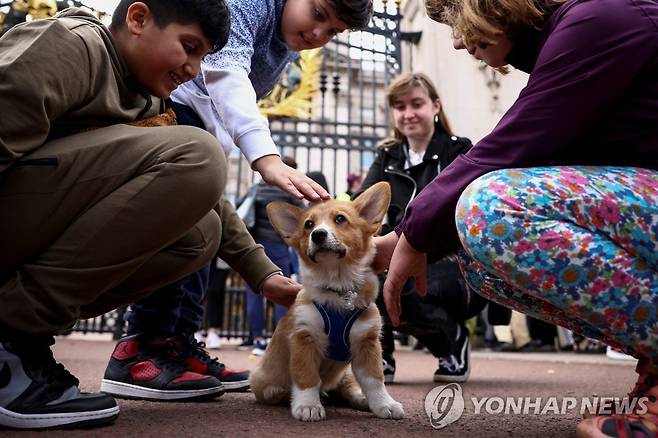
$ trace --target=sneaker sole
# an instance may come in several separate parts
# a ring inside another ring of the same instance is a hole
[[[387,383],[394,383],[394,375],[390,375],[384,374],[384,382]]]
[[[178,401],[185,400],[203,400],[212,399],[221,396],[225,391],[224,385],[216,387],[194,390],[159,390],[131,384],[103,379],[101,385],[100,391],[120,398],[161,401],[165,401],[174,400]]]
[[[249,380],[242,380],[240,381],[236,381],[232,382],[226,381],[222,381],[222,384],[226,392],[246,392],[250,390]]]
[[[468,379],[470,375],[470,366],[469,368],[465,374],[461,376],[434,375],[433,380],[434,382],[457,383],[462,383],[468,380]]]
[[[20,414],[0,407],[0,426],[13,429],[35,429],[58,428],[88,428],[105,425],[114,421],[119,414],[119,406],[106,409],[95,411],[64,413],[42,414]]]

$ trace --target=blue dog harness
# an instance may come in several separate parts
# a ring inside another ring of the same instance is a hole
[[[335,361],[342,362],[346,362],[350,360],[352,356],[350,351],[349,338],[350,332],[353,325],[356,320],[366,309],[365,307],[358,307],[349,311],[336,309],[332,307],[319,304],[313,300],[313,303],[322,317],[324,324],[324,331],[328,338],[328,346],[327,357]]]

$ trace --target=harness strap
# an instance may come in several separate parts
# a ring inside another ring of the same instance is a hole
[[[329,344],[328,345],[327,357],[333,360],[341,362],[346,362],[350,360],[352,356],[350,351],[349,336],[352,326],[359,316],[367,309],[363,307],[358,307],[350,311],[342,311],[319,304],[313,301],[313,303],[319,312],[323,320],[325,333],[328,337]]]

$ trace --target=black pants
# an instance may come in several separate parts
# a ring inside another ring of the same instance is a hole
[[[226,286],[226,281],[230,272],[230,269],[218,269],[214,266],[211,267],[209,283],[205,305],[205,328],[220,328],[223,324],[224,305]]]
[[[401,296],[401,306],[400,325],[395,329],[402,333],[414,336],[436,357],[444,356],[451,351],[457,334],[457,328],[464,325],[465,320],[477,315],[488,302],[478,295],[469,292],[462,278],[457,262],[451,258],[445,258],[435,263],[428,264],[427,274],[428,284],[428,293],[424,298],[417,294],[414,279],[409,279],[403,288]],[[382,291],[385,275],[380,275],[380,293],[377,300],[377,304],[383,319],[382,340],[382,347],[385,359],[391,362],[394,349],[393,328],[385,308]]]

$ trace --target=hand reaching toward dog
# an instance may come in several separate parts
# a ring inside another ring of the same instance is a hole
[[[273,302],[273,303],[282,305],[288,308],[294,303],[297,293],[301,290],[302,286],[293,280],[282,275],[272,275],[263,282],[261,288],[261,294],[267,299]]]
[[[331,197],[324,188],[310,178],[299,171],[285,164],[278,155],[267,155],[253,162],[253,167],[262,177],[268,184],[276,186],[293,196],[299,199],[306,199],[312,202],[331,199]]]
[[[399,326],[401,289],[409,277],[414,277],[416,280],[416,290],[422,296],[426,295],[427,291],[427,279],[426,275],[427,265],[427,260],[425,252],[420,252],[413,248],[402,233],[397,241],[390,262],[389,268],[383,290],[385,305],[393,326]]]
[[[373,241],[375,244],[376,250],[376,254],[372,264],[373,270],[378,273],[388,269],[393,253],[399,238],[395,232],[391,232],[383,236],[377,236],[373,237]]]

